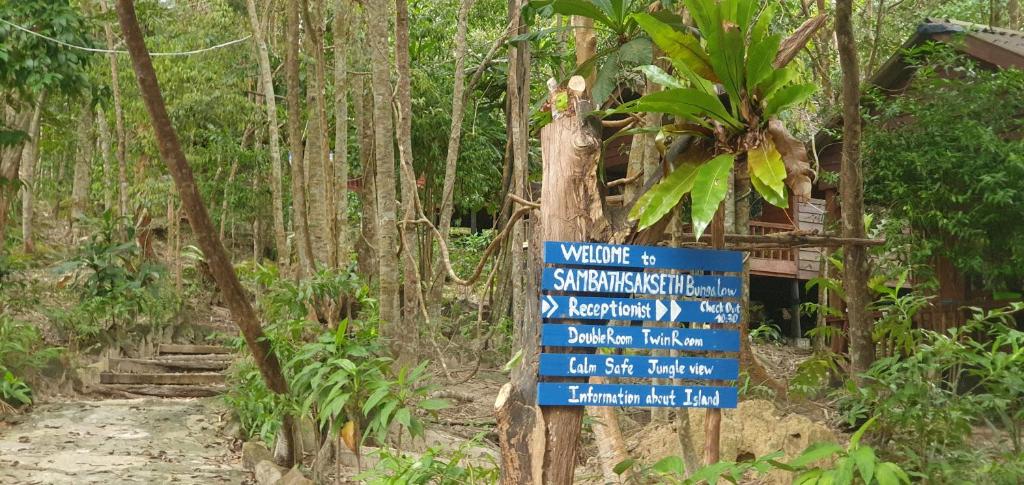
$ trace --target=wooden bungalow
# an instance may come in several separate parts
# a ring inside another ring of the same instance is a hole
[[[866,82],[886,96],[898,96],[905,92],[915,75],[915,68],[906,62],[905,55],[907,50],[929,42],[939,42],[947,44],[963,55],[969,56],[983,69],[1024,68],[1024,32],[988,27],[951,20],[925,19],[902,47]],[[942,330],[962,324],[967,316],[964,306],[992,307],[1000,304],[991,300],[991,294],[982,292],[972,286],[970,279],[955,269],[947,259],[940,258],[934,262],[940,288],[931,306],[918,313],[918,324],[925,329]],[[815,137],[815,146],[822,171],[840,172],[842,141],[834,134],[841,133],[841,117],[832,119]],[[826,220],[839,220],[839,209],[836,203],[837,187],[822,180],[815,188],[815,196],[823,199],[828,210]]]

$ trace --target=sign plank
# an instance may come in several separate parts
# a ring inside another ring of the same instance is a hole
[[[539,362],[539,374],[543,376],[577,377],[584,376],[683,379],[734,380],[738,378],[739,364],[737,359],[694,357],[658,357],[639,355],[556,354],[541,354]]]
[[[605,406],[703,408],[735,408],[737,404],[737,389],[733,387],[707,386],[679,386],[567,383],[558,383],[540,382],[538,386],[538,404],[554,406]]]
[[[544,245],[544,262],[549,264],[564,265],[628,268],[645,268],[734,272],[742,272],[742,253],[735,251],[621,245],[608,244],[547,241]]]
[[[663,328],[562,324],[542,324],[541,342],[543,346],[574,347],[593,347],[648,349],[669,349],[695,351],[713,351],[734,352],[739,351],[740,338],[738,330],[710,329]]]
[[[711,276],[597,269],[549,267],[543,269],[541,290],[572,292],[577,293],[604,293],[641,294],[709,298],[738,298],[740,291],[740,278],[731,276]]]
[[[540,297],[541,309],[541,317],[546,319],[559,318],[582,320],[621,320],[707,323],[739,323],[740,304],[736,302],[704,300],[692,301],[684,301],[652,299],[561,296],[543,295]]]

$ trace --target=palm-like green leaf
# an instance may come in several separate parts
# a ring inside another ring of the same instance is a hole
[[[668,88],[684,88],[683,84],[677,79],[663,70],[663,69],[655,65],[644,65],[636,68],[645,75],[647,79],[661,86]]]
[[[685,65],[689,70],[706,79],[713,81],[719,81],[711,65],[709,56],[701,46],[699,40],[691,34],[677,30],[659,20],[651,15],[644,13],[639,13],[632,16],[638,25],[643,29],[666,55],[674,61]]]
[[[618,112],[659,112],[675,115],[692,121],[703,122],[703,116],[711,117],[723,124],[735,128],[741,127],[740,122],[727,111],[718,98],[701,91],[690,88],[679,88],[652,93],[635,100],[625,103],[613,111]]]
[[[589,0],[534,0],[529,3],[529,6],[543,15],[550,13],[573,16],[581,16],[593,19],[598,22],[610,28],[614,25],[613,21],[609,17],[604,11]]]
[[[775,115],[794,105],[801,103],[811,96],[815,92],[816,88],[813,84],[806,83],[787,86],[777,91],[776,93],[766,100],[766,105],[764,109],[764,117],[767,118]]]
[[[786,172],[782,157],[775,147],[770,138],[766,138],[759,146],[748,151],[747,156],[748,167],[752,180],[756,179],[761,185],[765,187],[776,196],[784,199]],[[768,195],[759,190],[768,199]]]
[[[711,221],[715,212],[726,195],[728,190],[728,178],[734,164],[734,155],[728,153],[717,156],[701,166],[696,175],[692,192],[692,220],[693,228],[696,238],[699,239]]]
[[[788,198],[784,187],[782,194],[777,193],[776,191],[769,187],[757,177],[751,176],[751,183],[755,190],[767,201],[774,206],[782,208],[788,208]]]
[[[682,164],[674,170],[665,178],[642,195],[630,212],[630,219],[639,220],[638,229],[642,230],[656,223],[663,217],[670,212],[684,195],[692,190],[700,164],[687,162]]]

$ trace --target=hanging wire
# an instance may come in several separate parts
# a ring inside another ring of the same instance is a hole
[[[62,46],[88,52],[110,54],[128,54],[127,50],[115,50],[85,47],[72,44],[47,36],[0,18],[0,22],[37,37],[44,39]],[[205,48],[190,51],[174,52],[156,52],[150,53],[150,56],[185,56],[199,54],[245,42],[251,38],[251,34],[245,37]]]

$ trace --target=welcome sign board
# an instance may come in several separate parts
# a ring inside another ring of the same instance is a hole
[[[565,242],[545,242],[540,304],[542,320],[541,346],[563,348],[562,352],[540,354],[539,375],[548,378],[578,378],[573,382],[538,382],[538,405],[733,408],[738,402],[734,385],[720,385],[722,381],[735,381],[739,374],[739,359],[707,356],[708,352],[739,352],[740,340],[738,329],[725,327],[739,323],[741,280],[736,274],[742,270],[742,253],[731,251]],[[692,385],[648,385],[650,379],[706,382]],[[675,357],[649,355],[652,350],[672,350],[688,354]],[[589,376],[623,381],[615,383],[587,383]],[[607,325],[608,321],[641,322],[633,325]],[[591,353],[595,349],[611,349],[616,355]],[[658,326],[643,326],[642,322],[665,322]],[[686,324],[697,324],[700,328],[689,328]]]

